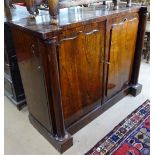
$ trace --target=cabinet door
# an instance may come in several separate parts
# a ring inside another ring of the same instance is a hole
[[[106,90],[106,96],[110,97],[121,90],[127,86],[130,81],[130,80],[132,69],[133,60],[135,51],[136,39],[137,38],[138,22],[139,22],[138,17],[133,17],[135,18],[129,19],[125,18],[122,22],[114,24],[112,26],[110,33],[110,39],[109,56],[107,73]]]
[[[43,125],[50,131],[52,130],[52,127],[49,114],[49,103],[47,94],[46,89],[46,85],[45,80],[43,67],[39,49],[38,46],[38,40],[30,34],[28,34],[19,30],[13,29],[12,30],[14,37],[14,39],[19,66],[20,71],[22,79],[24,89],[27,102],[30,113]]]
[[[59,54],[59,62],[60,78],[62,98],[63,109],[64,113],[65,123],[67,125],[73,122],[79,118],[99,105],[101,105],[102,93],[103,71],[103,63],[102,58],[103,60],[104,36],[104,26],[103,28],[104,23],[96,24],[94,25],[87,25],[73,30],[75,31],[70,30],[63,32],[63,36],[61,37],[59,51],[58,56]]]

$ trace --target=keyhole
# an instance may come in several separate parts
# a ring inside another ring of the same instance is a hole
[[[35,54],[35,45],[33,43],[31,46],[31,50],[33,54],[34,56]]]

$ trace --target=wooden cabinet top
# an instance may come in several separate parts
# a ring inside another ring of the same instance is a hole
[[[91,22],[96,22],[103,21],[109,17],[109,16],[115,18],[116,16],[125,14],[129,12],[136,12],[142,7],[140,6],[133,6],[129,8],[126,7],[125,4],[121,4],[119,10],[115,10],[115,11],[111,9],[110,10],[106,9],[104,5],[85,7],[78,7],[80,6],[61,9],[60,8],[59,19],[59,24],[57,25],[51,25],[50,22],[50,17],[48,11],[40,11],[38,16],[34,19],[30,19],[29,17],[29,13],[27,11],[25,7],[17,6],[16,5],[16,9],[12,9],[9,14],[7,18],[5,16],[5,22],[8,22],[10,25],[15,26],[21,29],[24,29],[43,39],[46,39],[52,37],[54,33],[59,31],[62,30],[79,26],[87,24]]]

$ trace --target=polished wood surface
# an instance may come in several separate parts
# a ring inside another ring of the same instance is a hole
[[[38,44],[38,40],[34,37],[29,35],[28,34],[16,29],[12,29],[12,34],[16,36],[14,39],[16,50],[18,61],[20,71],[21,75],[27,102],[28,102],[28,108],[31,112],[35,118],[39,120],[41,124],[43,124],[51,133],[52,131],[52,126],[50,117],[48,113],[49,113],[49,103],[46,92],[46,86],[45,84],[44,73],[41,58]]]
[[[103,22],[99,23],[95,23],[88,25],[82,26],[72,30],[64,31],[61,36],[59,48],[59,56],[58,61],[59,59],[60,80],[61,84],[62,100],[64,113],[64,117],[67,123],[70,119],[70,123],[74,121],[88,112],[92,109],[99,104],[101,104],[102,94],[103,70],[104,45],[104,34],[105,28]]]
[[[84,8],[80,7],[73,7],[60,10],[58,25],[50,25],[50,15],[45,11],[40,12],[40,15],[36,17],[36,20],[32,20],[27,17],[23,17],[16,20],[7,20],[7,24],[11,27],[12,31],[21,73],[29,109],[31,122],[38,130],[42,134],[62,153],[72,145],[72,138],[69,133],[74,133],[115,103],[129,93],[135,96],[140,93],[142,86],[138,82],[141,52],[143,44],[143,40],[145,27],[147,8],[135,5],[128,9],[124,4],[114,11],[113,9],[106,10],[104,6],[96,6]]]
[[[130,19],[124,18],[123,17],[121,22],[112,24],[112,26],[110,34],[109,56],[109,61],[108,59],[109,64],[107,64],[108,66],[108,72],[107,81],[106,86],[107,84],[107,90],[106,94],[109,98],[110,97],[120,90],[122,89],[129,84],[131,76],[133,60],[134,56],[136,40],[137,36],[138,22],[138,15],[136,16],[134,16]]]
[[[57,137],[56,140],[59,139],[59,141],[62,141],[67,138],[69,134],[65,131],[64,120],[62,106],[61,91],[60,80],[59,73],[59,69],[57,57],[57,50],[56,46],[57,42],[57,37],[53,37],[52,40],[47,40],[44,42],[47,46],[46,45],[46,49],[48,52],[48,58],[49,70],[48,70],[51,82],[51,92],[53,104],[54,114],[55,118],[56,134]]]
[[[24,18],[22,17],[20,18],[20,13],[18,15],[18,10],[17,8],[16,13],[19,17],[18,16],[19,19],[17,20],[8,21],[12,26],[21,27],[27,31],[28,31],[35,34],[34,35],[38,36],[44,39],[52,38],[53,34],[61,30],[63,31],[63,30],[76,27],[79,26],[84,23],[86,24],[91,22],[92,21],[97,22],[102,21],[108,17],[111,16],[115,17],[123,15],[129,12],[136,12],[139,10],[139,6],[134,6],[134,4],[132,8],[126,8],[126,6],[125,4],[121,4],[119,10],[114,10],[111,8],[108,10],[107,11],[104,5],[86,7],[82,7],[76,6],[78,7],[73,7],[61,9],[59,11],[59,18],[58,16],[59,21],[58,25],[51,25],[51,19],[48,13],[48,11],[45,11],[41,10],[39,16],[36,17],[35,20],[28,17]]]
[[[135,85],[138,83],[139,70],[140,70],[141,57],[140,56],[142,55],[142,51],[144,40],[145,31],[146,27],[146,23],[148,15],[147,9],[146,7],[142,7],[140,10],[139,17],[139,23],[138,28],[137,39],[135,51],[136,51],[135,54],[134,59],[133,70],[131,82],[134,86]]]

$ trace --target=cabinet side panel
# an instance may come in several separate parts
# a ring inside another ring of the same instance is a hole
[[[44,72],[38,46],[38,40],[34,37],[20,30],[12,28],[13,35],[16,48],[17,57],[20,71],[22,79],[24,89],[28,106],[28,108],[31,114],[43,125],[50,131],[52,130],[50,118],[48,103],[48,99],[46,89],[44,74]]]
[[[136,42],[137,38],[138,28],[139,21],[138,17],[136,18],[134,18],[128,21],[127,31],[127,36],[126,48],[128,52],[127,57],[127,61],[125,63],[126,67],[129,68],[129,71],[127,75],[128,79],[128,83],[129,82],[131,81],[131,77],[133,64],[135,52]],[[130,31],[128,31],[129,30],[130,28]]]

